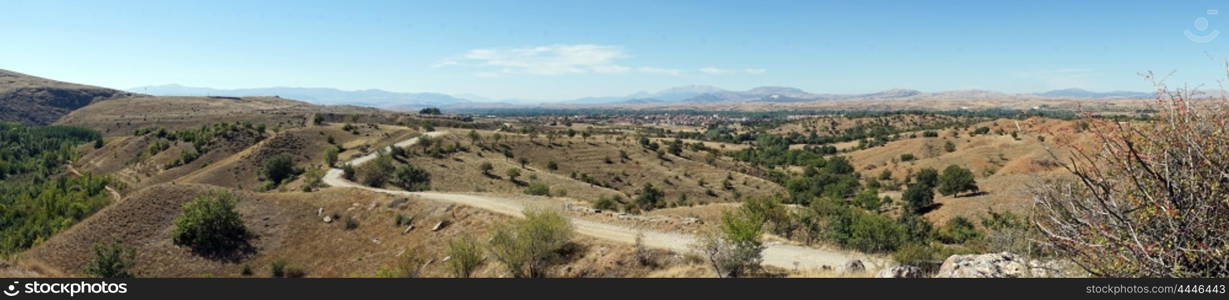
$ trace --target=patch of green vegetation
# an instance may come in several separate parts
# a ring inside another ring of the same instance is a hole
[[[77,145],[100,139],[101,135],[94,131],[80,128],[57,126],[33,127],[0,122],[0,255],[9,255],[29,248],[91,215],[111,202],[105,188],[111,179],[87,173],[79,177],[59,176],[67,163],[80,155],[75,150]]]

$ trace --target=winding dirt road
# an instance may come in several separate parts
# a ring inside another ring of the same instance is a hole
[[[334,168],[329,170],[323,178],[323,182],[334,187],[356,188],[395,195],[420,197],[426,199],[469,206],[515,217],[523,217],[522,211],[535,205],[529,201],[494,196],[436,192],[409,192],[369,187],[345,180],[341,169]],[[882,267],[882,262],[859,253],[818,249],[778,243],[768,243],[763,254],[763,264],[788,269],[819,269],[825,266],[839,269],[852,259],[861,259],[869,271]],[[570,217],[577,233],[601,239],[628,244],[634,243],[637,235],[643,235],[642,243],[648,247],[670,250],[679,253],[691,252],[691,246],[696,239],[693,235],[688,234],[639,229],[617,224],[605,223],[577,217]],[[346,163],[357,166],[375,159],[378,154],[374,152],[351,160]],[[394,144],[403,147],[417,143],[418,137]],[[435,137],[446,134],[446,132],[428,132],[426,136]]]

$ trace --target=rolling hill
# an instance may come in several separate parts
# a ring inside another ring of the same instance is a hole
[[[96,102],[115,98],[130,97],[135,94],[122,91],[85,85],[57,81],[0,69],[0,121],[7,121],[20,123],[28,125],[45,125],[55,122],[65,115],[77,109]]]

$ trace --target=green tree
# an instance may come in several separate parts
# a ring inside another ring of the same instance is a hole
[[[480,164],[479,168],[482,174],[490,176],[490,171],[494,170],[493,169],[493,165],[489,162],[482,162],[484,163]]]
[[[511,181],[517,181],[517,176],[518,178],[521,174],[521,173],[520,169],[516,168],[510,168],[506,171],[506,175],[510,178]]]
[[[939,180],[939,184],[938,189],[939,193],[946,196],[951,195],[957,195],[963,192],[978,192],[979,188],[976,183],[973,173],[969,170],[955,165],[949,165],[943,172]]]
[[[342,166],[343,174],[343,178],[344,178],[348,180],[354,180],[356,176],[356,171],[352,164],[351,164],[346,163],[348,164],[346,164]]]
[[[431,176],[426,170],[412,165],[403,165],[396,168],[393,173],[392,183],[397,186],[407,191],[424,191],[430,189],[431,181]]]
[[[340,150],[337,146],[328,146],[324,151],[324,155],[327,166],[332,167],[337,163]]]
[[[928,188],[935,188],[938,184],[938,179],[939,175],[938,171],[932,168],[924,168],[914,175],[915,182],[924,186]]]
[[[208,255],[224,255],[229,254],[248,246],[248,239],[250,233],[244,224],[241,216],[237,211],[235,207],[239,200],[234,194],[226,191],[211,191],[183,204],[181,213],[175,220],[171,235],[174,244],[191,247],[195,252]]]
[[[934,195],[933,188],[921,183],[915,183],[909,185],[905,192],[902,195],[907,211],[912,213],[919,214],[933,205]]]
[[[301,170],[295,167],[293,157],[289,154],[283,153],[272,156],[265,161],[261,170],[261,174],[266,179],[275,185],[279,185],[288,179],[292,178],[302,172]]]
[[[389,181],[389,177],[395,170],[392,158],[387,155],[379,155],[377,158],[366,164],[359,167],[358,170],[358,175],[362,183],[365,185],[373,187],[381,187]]]
[[[683,143],[680,139],[675,139],[675,140],[669,143],[667,151],[668,152],[673,155],[677,156],[681,156],[681,155],[683,151]]]
[[[642,209],[651,209],[659,207],[661,199],[664,195],[661,190],[656,188],[650,183],[645,183],[640,192],[634,200],[635,204]]]

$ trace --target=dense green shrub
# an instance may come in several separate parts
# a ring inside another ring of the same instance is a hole
[[[938,238],[941,242],[952,244],[959,244],[980,237],[980,232],[978,232],[973,223],[966,218],[958,216],[949,220],[939,231]]]
[[[87,275],[103,278],[131,278],[135,276],[129,270],[135,265],[135,249],[123,246],[118,240],[107,243],[98,243],[93,246],[95,254],[94,258],[87,262],[83,269],[83,273]]]
[[[531,183],[524,191],[524,193],[529,195],[544,196],[550,196],[550,186],[542,183]]]
[[[525,218],[508,223],[497,227],[489,242],[489,247],[494,258],[505,266],[512,276],[518,278],[538,278],[545,277],[550,267],[560,262],[559,252],[570,242],[574,233],[572,224],[568,218],[557,212],[544,210],[538,211],[530,210],[524,212]]]
[[[362,184],[373,187],[382,187],[388,182],[395,169],[392,158],[387,155],[379,155],[377,158],[357,168],[357,175]]]
[[[268,158],[264,162],[261,171],[261,175],[275,186],[283,183],[303,172],[302,169],[295,167],[293,157],[289,154],[285,153],[281,153]]]
[[[642,209],[652,209],[660,207],[664,195],[661,190],[655,187],[650,183],[646,183],[641,189],[634,201],[637,206]]]
[[[708,263],[719,277],[742,277],[757,272],[760,268],[764,246],[761,239],[765,222],[764,216],[756,213],[752,210],[741,209],[736,211],[724,211],[718,229],[704,232],[692,247],[702,254]]]
[[[412,165],[404,165],[396,167],[392,176],[392,183],[397,186],[408,191],[424,191],[430,189],[431,183],[431,176],[426,170]]]
[[[171,235],[173,244],[190,247],[196,252],[207,255],[227,255],[239,251],[248,246],[248,239],[251,234],[244,224],[242,218],[235,207],[239,200],[234,194],[224,191],[213,191],[202,195],[182,205],[182,212],[175,220]]]
[[[913,184],[910,184],[906,190],[902,195],[902,199],[908,212],[918,214],[923,212],[933,206],[934,192],[932,188],[926,184],[917,183]]]
[[[334,166],[337,163],[339,154],[341,152],[339,147],[335,146],[329,146],[324,150],[324,154],[326,165],[330,167]]]
[[[619,209],[620,203],[616,201],[609,197],[601,196],[598,200],[594,202],[594,208],[605,211],[616,211]]]
[[[938,171],[932,168],[922,168],[918,173],[914,174],[914,183],[923,185],[928,188],[932,189],[938,186],[939,180],[939,175]]]
[[[943,172],[939,180],[938,190],[941,194],[946,196],[951,195],[957,195],[963,192],[978,192],[979,188],[976,183],[973,173],[969,170],[955,165],[949,165]]]

